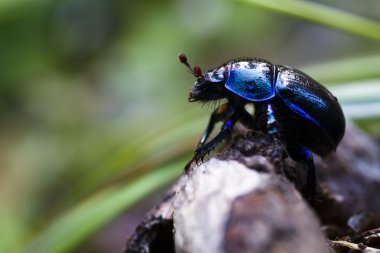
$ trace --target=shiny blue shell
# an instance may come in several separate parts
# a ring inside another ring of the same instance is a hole
[[[330,151],[335,149],[342,138],[345,130],[345,119],[341,108],[336,98],[323,86],[301,71],[288,67],[274,64],[257,58],[242,58],[227,63],[228,74],[225,86],[227,89],[245,99],[254,102],[265,101],[278,96],[288,108],[295,113],[305,119],[300,123],[303,127],[301,135],[306,145],[318,154],[325,155]]]
[[[227,80],[225,84],[226,88],[236,94],[250,101],[262,101],[267,100],[275,96],[274,79],[274,73],[273,64],[260,59],[254,58],[254,60],[243,60],[234,62],[230,62],[227,66],[228,72]]]
[[[287,106],[293,111],[299,115],[309,120],[319,127],[320,133],[326,140],[325,147],[329,142],[330,146],[330,149],[335,149],[343,136],[345,128],[345,119],[341,108],[335,96],[326,88],[304,73],[298,70],[289,67],[277,65],[277,78],[275,87],[276,93]],[[328,153],[322,151],[319,153]]]

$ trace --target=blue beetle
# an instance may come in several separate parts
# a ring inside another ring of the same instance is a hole
[[[223,104],[212,113],[209,123],[199,143],[193,161],[203,160],[204,156],[217,146],[231,131],[234,125],[238,121],[271,135],[276,143],[280,140],[285,143],[288,153],[293,159],[306,162],[309,167],[308,180],[311,188],[315,188],[315,169],[311,151],[323,157],[335,149],[343,137],[345,130],[345,119],[341,108],[335,96],[323,86],[306,74],[296,69],[281,65],[275,65],[266,60],[250,57],[234,59],[203,73],[199,67],[191,68],[184,54],[179,54],[179,60],[188,67],[197,79],[190,93],[189,102],[206,102],[227,99],[227,103]],[[206,142],[215,125],[219,121],[223,122],[220,132],[211,141]],[[246,111],[245,104],[253,103],[256,114],[252,115]]]

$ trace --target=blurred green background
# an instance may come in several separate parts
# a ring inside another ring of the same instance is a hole
[[[276,63],[297,67],[331,88],[343,105],[346,115],[376,138],[380,137],[380,2],[376,0],[321,0],[317,1],[273,0],[264,1],[252,0],[237,1],[199,0],[130,1],[114,0],[2,0],[0,4],[0,223],[0,252],[121,252],[127,238],[148,209],[159,201],[162,192],[182,171],[185,164],[192,156],[192,152],[213,108],[187,103],[187,95],[195,78],[177,60],[178,52],[185,52],[193,65],[198,65],[206,70],[234,57],[253,56],[264,58]]]

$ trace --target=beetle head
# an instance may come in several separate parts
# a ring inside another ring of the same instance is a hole
[[[222,66],[221,68],[213,69],[203,74],[197,79],[192,88],[190,92],[189,99],[190,102],[200,101],[203,102],[222,99],[226,97],[224,84],[225,84],[227,74],[226,67]]]
[[[227,77],[227,66],[225,65],[211,70],[203,74],[199,67],[191,68],[189,64],[185,55],[181,53],[179,56],[180,61],[189,68],[192,73],[197,79],[192,88],[190,92],[189,99],[190,102],[200,101],[201,102],[206,102],[214,100],[218,100],[226,97],[224,85],[226,81]]]

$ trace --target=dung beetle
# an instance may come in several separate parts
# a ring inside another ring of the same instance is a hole
[[[243,125],[252,126],[258,130],[271,135],[276,145],[281,141],[284,145],[288,154],[295,160],[305,162],[308,166],[307,184],[310,189],[309,195],[313,195],[316,185],[316,180],[313,156],[310,151],[322,156],[334,151],[343,137],[345,130],[345,119],[341,108],[336,98],[329,90],[301,71],[287,66],[277,65],[262,59],[251,57],[234,59],[203,73],[199,67],[191,68],[185,55],[180,52],[179,56],[180,62],[186,65],[197,79],[191,90],[189,97],[189,102],[206,102],[226,99],[227,102],[218,107],[211,115],[208,125],[200,140],[193,159],[198,162],[228,136],[236,122],[240,121]],[[223,122],[220,132],[211,141],[205,143],[217,122]],[[255,111],[253,116],[246,110],[245,105],[252,103]]]

